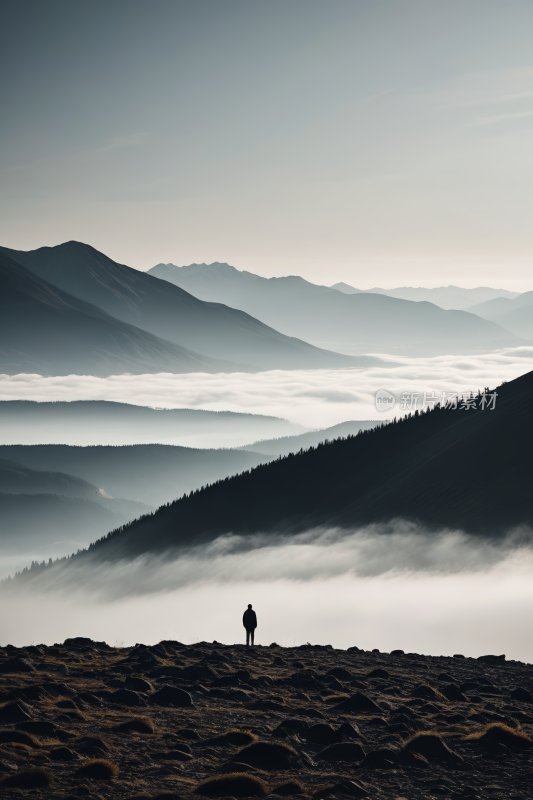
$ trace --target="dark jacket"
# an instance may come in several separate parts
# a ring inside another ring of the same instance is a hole
[[[248,630],[254,630],[257,626],[257,619],[255,611],[251,609],[247,609],[243,615],[243,626]]]

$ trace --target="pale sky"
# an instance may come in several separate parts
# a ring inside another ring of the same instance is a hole
[[[412,285],[492,285],[520,291],[533,289],[533,48],[533,4],[528,0],[190,0],[0,0],[4,32],[0,61],[0,244],[26,250],[72,239],[88,242],[118,261],[144,270],[158,263],[225,262],[266,276],[299,274],[315,282],[329,284],[342,280],[360,288]]]

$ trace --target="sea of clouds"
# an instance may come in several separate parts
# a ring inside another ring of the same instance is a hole
[[[186,642],[203,641],[242,642],[242,613],[249,602],[256,608],[259,617],[258,642],[288,645],[310,642],[388,651],[395,648],[430,654],[463,654],[506,653],[509,658],[533,661],[533,640],[524,633],[524,621],[533,616],[533,551],[531,531],[512,531],[505,539],[482,541],[455,531],[427,532],[400,521],[384,528],[370,527],[358,531],[317,530],[295,537],[225,537],[207,546],[191,549],[174,558],[145,558],[114,564],[71,563],[68,571],[53,567],[45,580],[30,580],[16,598],[4,595],[4,602],[16,601],[17,613],[4,618],[2,642],[18,644],[61,641],[70,636],[82,635],[116,644],[152,643],[168,637]],[[533,369],[533,348],[520,347],[481,355],[414,359],[386,357],[394,366],[367,369],[300,371],[273,371],[255,374],[123,375],[102,379],[89,376],[47,377],[36,375],[0,376],[0,399],[64,400],[103,399],[157,407],[240,411],[279,416],[314,429],[349,420],[388,419],[400,410],[381,415],[374,407],[374,393],[383,387],[400,398],[401,393],[468,392],[499,385]]]
[[[492,389],[533,369],[533,347],[517,347],[474,356],[442,356],[430,358],[403,358],[383,356],[393,366],[362,369],[272,371],[250,374],[246,373],[214,374],[197,373],[178,375],[164,373],[153,375],[120,375],[104,378],[77,375],[49,377],[31,374],[0,376],[0,400],[28,399],[40,401],[93,399],[126,402],[153,407],[222,410],[278,416],[312,429],[323,428],[348,420],[386,419],[405,412],[399,408],[402,392],[418,394],[419,408],[425,392],[441,396],[443,392],[474,392],[487,386]],[[378,389],[386,389],[397,397],[398,403],[394,410],[384,413],[376,411],[374,396]],[[198,445],[188,440],[189,446],[209,446],[199,437]]]

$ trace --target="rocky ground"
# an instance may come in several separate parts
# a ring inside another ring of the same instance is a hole
[[[533,666],[500,658],[431,657],[397,651],[392,654],[306,645],[297,648],[226,646],[217,643],[183,644],[167,641],[151,647],[115,648],[80,637],[55,646],[6,647],[0,650],[0,797],[85,798],[166,798],[306,795],[310,798],[429,798],[526,800],[533,797]]]

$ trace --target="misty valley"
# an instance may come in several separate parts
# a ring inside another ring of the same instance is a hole
[[[298,277],[269,279],[222,264],[160,265],[144,272],[117,263],[88,245],[71,242],[27,252],[0,248],[0,597],[10,613],[3,618],[0,651],[0,781],[9,798],[29,789],[45,797],[175,798],[193,796],[397,797],[398,785],[409,786],[409,797],[426,797],[425,784],[460,800],[482,752],[521,764],[513,785],[519,790],[530,743],[533,644],[524,635],[524,608],[533,611],[532,465],[533,332],[524,321],[530,293],[456,287],[360,291],[346,284],[324,287]],[[257,626],[253,648],[245,645],[240,617],[248,604]]]

